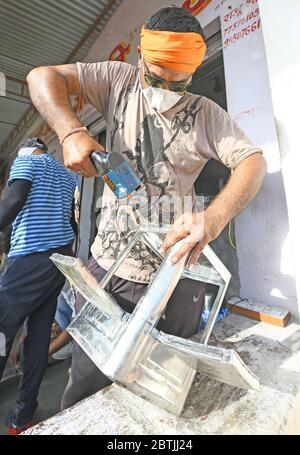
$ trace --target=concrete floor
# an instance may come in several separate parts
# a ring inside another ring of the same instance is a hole
[[[39,401],[39,406],[35,415],[35,422],[38,423],[56,414],[60,409],[60,401],[68,379],[67,372],[71,364],[71,359],[50,364],[47,369],[41,385],[38,401]],[[4,423],[4,419],[9,409],[13,406],[19,381],[19,377],[14,377],[0,383],[0,435],[4,435],[7,434],[7,429]]]
[[[260,390],[244,390],[236,388],[201,375],[197,376],[189,395],[182,415],[178,418],[119,386],[114,384],[51,418],[46,422],[29,429],[25,434],[76,434],[121,435],[173,435],[216,434],[261,435],[300,434],[300,325],[292,322],[285,329],[250,320],[234,314],[231,314],[216,325],[209,344],[234,349],[260,381]]]

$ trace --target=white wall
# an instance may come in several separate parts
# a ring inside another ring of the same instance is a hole
[[[299,27],[300,9],[300,0],[275,0],[271,2],[266,0],[259,0],[262,19],[263,31],[270,80],[272,100],[280,147],[280,159],[287,203],[290,228],[289,236],[292,244],[292,260],[286,254],[287,244],[283,250],[281,265],[283,273],[291,274],[291,269],[295,267],[295,275],[298,297],[300,293],[300,246],[299,191],[298,187],[300,163],[299,128],[300,117],[299,113],[300,99],[300,31]],[[281,213],[276,220],[281,225]]]

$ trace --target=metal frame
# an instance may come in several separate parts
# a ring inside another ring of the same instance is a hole
[[[137,242],[142,240],[160,257],[159,247],[162,241],[157,233],[137,231],[131,240],[99,284],[78,259],[70,258],[56,254],[50,257],[57,266],[85,298],[87,302],[68,328],[70,334],[104,374],[124,387],[175,414],[181,413],[197,371],[214,379],[242,388],[258,388],[258,382],[239,357],[233,350],[206,346],[230,279],[230,274],[209,246],[202,253],[212,265],[198,263],[194,271],[184,268],[188,253],[174,265],[170,259],[181,247],[185,240],[181,240],[171,247],[167,254],[163,257],[160,267],[132,313],[128,314],[122,310],[114,299],[104,288]],[[164,312],[167,303],[178,282],[183,277],[219,284],[220,288],[214,304],[210,319],[200,343],[160,332],[155,327]]]
[[[217,273],[217,277],[210,274],[205,273],[199,262],[194,266],[193,271],[186,267],[183,272],[183,278],[187,278],[213,284],[219,286],[219,289],[216,297],[208,320],[204,330],[201,336],[200,343],[207,344],[215,323],[231,279],[231,274],[209,245],[206,245],[201,254],[206,257]],[[146,231],[143,234],[143,239],[147,246],[151,248],[153,252],[163,260],[163,256],[159,251],[160,246],[159,241],[154,239],[150,232]],[[200,256],[199,260],[201,260],[201,255]]]

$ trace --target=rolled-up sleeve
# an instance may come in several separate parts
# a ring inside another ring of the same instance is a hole
[[[111,83],[111,74],[109,62],[85,63],[77,62],[78,77],[82,94],[88,102],[90,104],[106,119]]]
[[[251,141],[244,132],[230,116],[228,113],[215,103],[211,101],[208,102],[205,111],[205,115],[207,138],[207,143],[209,147],[209,151],[212,157],[220,161],[227,167],[232,170],[246,158],[256,153],[263,153],[262,149],[255,145]]]
[[[102,61],[104,62],[88,63],[76,62],[77,67],[78,77],[82,94],[88,102],[90,104],[106,119],[107,119],[110,95],[114,92],[116,84],[121,85],[126,82],[126,78],[130,77],[133,73],[133,67],[125,62],[111,61]]]

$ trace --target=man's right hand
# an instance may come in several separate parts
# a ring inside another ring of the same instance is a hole
[[[74,171],[85,177],[92,177],[97,175],[97,172],[90,158],[90,154],[94,151],[104,151],[104,147],[100,144],[88,134],[84,132],[78,132],[65,139],[63,146],[63,150],[64,162],[65,166]]]
[[[34,105],[45,120],[60,138],[65,136],[68,132],[75,128],[83,127],[72,108],[69,98],[72,95],[82,95],[79,80],[76,64],[70,64],[35,68],[31,70],[26,79],[28,83],[31,98]],[[83,131],[71,135],[64,140],[63,147],[64,162],[65,166],[85,177],[90,177],[98,175],[89,156],[91,152],[99,150],[103,151],[103,147],[87,133]]]

